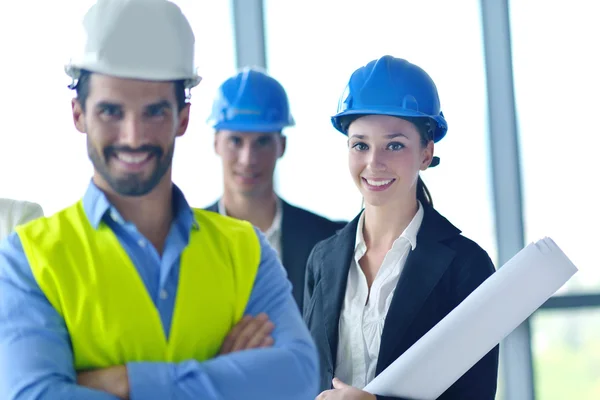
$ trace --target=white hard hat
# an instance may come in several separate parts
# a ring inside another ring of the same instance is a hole
[[[83,49],[73,57],[65,68],[66,73],[75,80],[79,78],[82,69],[97,73],[123,78],[164,81],[185,80],[185,87],[189,89],[199,84],[201,80],[194,65],[194,53],[195,37],[188,21],[178,6],[168,0],[98,0],[88,11],[83,20],[83,25],[85,37]]]

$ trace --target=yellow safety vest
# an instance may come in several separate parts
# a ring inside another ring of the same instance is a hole
[[[42,218],[21,226],[17,230],[35,279],[51,304],[64,319],[72,342],[76,370],[100,368],[137,361],[176,362],[193,359],[200,361],[210,359],[217,354],[226,335],[242,317],[252,289],[260,260],[260,244],[253,227],[248,223],[203,210],[193,210],[200,229],[192,229],[189,242],[181,256],[179,281],[172,323],[168,340],[165,336],[159,314],[138,272],[110,227],[102,221],[96,230],[90,223],[80,201],[50,217]]]

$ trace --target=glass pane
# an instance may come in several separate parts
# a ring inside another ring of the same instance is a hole
[[[373,59],[389,54],[409,60],[424,68],[432,77],[438,86],[444,113],[449,123],[448,136],[436,145],[436,152],[441,158],[440,166],[425,172],[423,176],[431,191],[438,210],[487,250],[492,258],[496,258],[496,250],[488,165],[486,93],[481,33],[479,0],[454,2],[442,1],[372,0],[366,8],[364,1],[332,0],[308,0],[294,3],[293,7],[286,1],[265,0],[268,69],[287,89],[297,126],[287,131],[288,141],[286,154],[278,166],[278,189],[283,198],[332,218],[349,219],[356,215],[361,205],[361,198],[348,173],[346,138],[331,127],[330,118],[335,112],[339,97],[353,70]]]
[[[588,309],[590,310],[544,311],[537,312],[532,319],[533,350],[536,391],[536,400],[562,400],[566,399],[589,400],[595,400],[600,399],[600,309]]]
[[[50,214],[70,204],[80,198],[88,183],[92,173],[92,167],[87,157],[85,135],[78,134],[73,126],[70,103],[73,93],[66,87],[70,82],[63,69],[70,56],[70,52],[82,37],[76,33],[83,15],[93,0],[64,0],[60,3],[40,1],[34,2],[20,1],[0,4],[0,47],[3,53],[0,83],[4,100],[3,126],[0,130],[0,170],[5,171],[0,177],[0,196],[35,201],[42,205],[46,214]],[[235,71],[234,44],[232,35],[230,2],[200,2],[196,0],[175,0],[189,18],[196,35],[196,59],[204,80],[193,92],[193,103],[190,127],[187,134],[179,139],[174,162],[174,179],[182,188],[193,205],[204,205],[215,199],[221,190],[220,165],[213,151],[212,133],[205,123],[216,88],[220,82]],[[30,12],[33,6],[37,12]]]
[[[600,91],[600,60],[595,51],[600,33],[600,27],[597,23],[597,4],[587,0],[575,0],[567,2],[552,2],[540,0],[511,1],[511,11],[515,85],[519,123],[524,194],[524,206],[527,240],[532,241],[544,236],[551,236],[580,270],[563,288],[561,292],[588,292],[600,290],[600,263],[597,255],[598,227],[600,223],[600,193],[598,186],[600,168],[594,153],[600,146],[600,134],[595,121],[600,103],[597,96]]]
[[[214,152],[214,132],[206,123],[212,107],[212,102],[221,83],[236,72],[235,47],[235,40],[233,35],[231,1],[170,0],[180,6],[190,21],[196,37],[196,58],[199,71],[203,78],[202,82],[192,91],[190,123],[186,134],[178,139],[173,168],[173,181],[181,187],[192,206],[203,207],[210,205],[222,194],[222,172],[221,161]]]

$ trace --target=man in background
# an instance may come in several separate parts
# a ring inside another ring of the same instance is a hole
[[[206,209],[222,214],[248,221],[264,233],[272,247],[277,251],[293,287],[293,295],[298,305],[302,309],[305,268],[309,254],[316,243],[330,236],[344,226],[346,222],[335,222],[290,204],[277,195],[274,189],[273,177],[277,161],[285,154],[286,138],[283,134],[283,129],[295,125],[290,109],[287,95],[282,85],[267,73],[257,68],[244,68],[234,76],[229,78],[220,86],[212,108],[212,113],[209,122],[215,130],[214,146],[223,163],[224,191],[222,197]]]

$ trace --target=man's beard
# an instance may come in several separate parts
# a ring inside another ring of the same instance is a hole
[[[159,183],[171,166],[174,153],[174,141],[165,152],[158,146],[144,145],[137,149],[133,149],[125,146],[106,146],[101,156],[89,139],[87,140],[88,155],[95,169],[116,193],[123,196],[142,196],[151,192]],[[109,168],[108,164],[111,158],[115,157],[117,151],[121,152],[140,153],[140,152],[149,153],[152,157],[156,159],[156,165],[149,177],[144,179],[141,173],[134,173],[119,177],[113,176]]]

